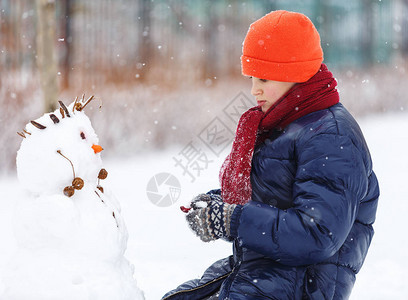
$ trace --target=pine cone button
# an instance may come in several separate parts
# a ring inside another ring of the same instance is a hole
[[[80,190],[82,189],[84,185],[84,181],[80,178],[79,177],[75,177],[73,181],[72,180],[72,185],[74,189]]]
[[[66,187],[65,187],[63,191],[64,195],[67,195],[65,196],[70,197],[74,195],[75,191],[75,190],[73,186],[68,186]]]

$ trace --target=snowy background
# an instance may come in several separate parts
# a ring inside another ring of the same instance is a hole
[[[104,164],[109,173],[108,184],[121,202],[122,210],[129,232],[129,238],[126,256],[135,265],[135,276],[139,286],[145,293],[146,299],[159,299],[164,293],[189,279],[199,277],[208,265],[218,259],[231,254],[231,245],[222,241],[205,244],[193,235],[187,227],[183,213],[179,210],[179,206],[185,204],[196,194],[218,187],[218,169],[226,152],[222,154],[203,171],[193,184],[188,177],[182,175],[181,169],[175,167],[173,157],[180,153],[181,147],[174,147],[163,151],[157,151],[127,159],[108,159]],[[408,268],[406,256],[408,248],[408,235],[405,230],[408,211],[405,188],[407,184],[405,174],[408,167],[406,152],[408,144],[408,115],[405,111],[366,117],[358,119],[370,147],[375,169],[380,183],[381,195],[375,227],[376,232],[364,266],[358,275],[351,299],[359,300],[364,299],[408,299],[408,294],[405,272]],[[15,246],[14,236],[12,228],[13,218],[12,211],[17,198],[24,196],[15,175],[0,178],[0,234],[1,238],[0,259],[0,275]],[[160,172],[169,172],[177,177],[181,184],[181,194],[179,199],[174,205],[165,208],[153,205],[149,200],[146,193],[146,186],[151,177]]]

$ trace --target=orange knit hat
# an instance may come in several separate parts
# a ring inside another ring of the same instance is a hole
[[[310,19],[304,15],[300,13],[278,10],[268,14],[251,24],[247,34],[243,43],[243,55],[241,56],[242,74],[249,76],[253,76],[257,78],[277,81],[292,82],[304,82],[308,80],[317,73],[323,60],[323,52],[320,43],[320,36]]]

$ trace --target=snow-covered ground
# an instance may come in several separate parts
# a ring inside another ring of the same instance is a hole
[[[135,265],[135,276],[139,286],[145,293],[146,299],[159,299],[166,292],[186,280],[200,276],[207,266],[217,259],[230,255],[231,245],[222,241],[205,244],[193,235],[187,227],[183,213],[179,210],[179,206],[187,203],[194,195],[218,187],[218,169],[226,153],[221,154],[219,158],[211,156],[212,161],[193,183],[187,175],[183,176],[183,170],[175,165],[174,159],[184,147],[182,145],[162,152],[155,152],[128,160],[120,159],[105,161],[104,166],[109,172],[107,182],[121,203],[122,210],[129,232],[129,238],[126,256]],[[406,193],[407,179],[405,173],[408,168],[408,160],[406,154],[408,143],[408,113],[403,112],[369,117],[359,120],[372,154],[375,171],[380,181],[381,195],[375,227],[376,233],[364,266],[359,274],[351,299],[408,299],[408,288],[404,274],[408,267],[407,255],[408,245],[405,218],[408,214],[408,206]],[[0,277],[7,262],[14,250],[15,242],[12,227],[14,202],[24,195],[15,177],[0,178]],[[171,207],[159,207],[150,202],[146,192],[147,185],[152,176],[162,172],[168,172],[178,178],[181,184],[181,192],[179,200]],[[0,295],[3,287],[0,281]]]

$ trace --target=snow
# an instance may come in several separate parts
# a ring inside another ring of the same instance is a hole
[[[364,120],[361,125],[372,154],[376,174],[380,184],[380,198],[376,222],[374,226],[375,232],[373,241],[364,265],[357,278],[356,284],[351,299],[408,299],[408,288],[406,281],[405,273],[408,268],[408,263],[406,259],[406,255],[408,248],[408,236],[406,230],[407,226],[406,219],[408,212],[407,193],[405,188],[407,184],[406,170],[408,169],[408,159],[406,153],[408,142],[408,113],[400,113],[374,117]]]
[[[144,291],[146,299],[159,299],[165,293],[185,281],[199,276],[212,262],[231,254],[231,245],[223,240],[204,244],[187,228],[184,214],[179,209],[179,205],[188,205],[189,200],[198,194],[218,187],[218,170],[226,153],[222,153],[219,159],[213,163],[192,183],[188,177],[182,175],[182,170],[174,166],[173,157],[184,147],[174,147],[160,152],[153,152],[130,159],[120,159],[104,161],[104,166],[110,173],[104,185],[112,190],[122,207],[122,215],[127,226],[129,235],[126,257],[134,266],[134,275],[140,289]],[[408,145],[408,114],[404,112],[366,117],[359,120],[371,151],[375,171],[380,182],[381,194],[376,222],[374,228],[376,232],[364,266],[358,275],[351,299],[408,299],[408,288],[404,274],[408,267],[405,253],[408,248],[408,235],[404,229],[406,227],[405,218],[408,212],[408,205],[406,201],[406,171],[408,167],[408,161],[405,150]],[[15,217],[12,212],[17,202],[25,197],[20,185],[15,177],[0,178],[0,234],[2,241],[0,252],[0,278],[4,275],[5,267],[16,249],[16,236],[12,228]],[[151,203],[146,194],[147,183],[153,176],[162,172],[170,172],[181,181],[181,195],[177,202],[169,207],[158,207]],[[4,282],[0,280],[0,292],[5,289]]]

